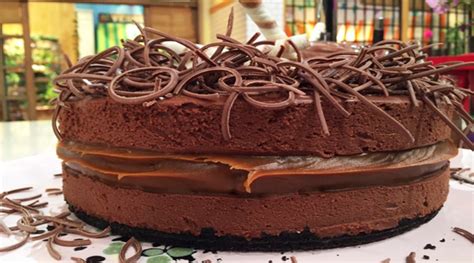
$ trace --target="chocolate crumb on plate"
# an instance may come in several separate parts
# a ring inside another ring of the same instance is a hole
[[[431,258],[427,255],[423,255],[422,259],[423,258],[424,260],[428,260]]]
[[[472,243],[474,243],[474,234],[464,229],[458,227],[454,227],[453,230],[455,233],[460,235],[468,240]]]
[[[211,263],[213,262],[209,259],[205,259],[207,260],[203,260],[202,263]]]
[[[124,236],[120,236],[111,240],[114,241],[118,241],[127,242],[130,238],[131,237]],[[157,246],[159,246],[158,244]]]
[[[390,263],[391,259],[389,258],[387,258],[383,260],[382,259],[381,263]]]
[[[86,257],[86,262],[89,263],[97,263],[105,261],[105,258],[101,256],[91,256],[87,258]]]
[[[83,250],[87,248],[86,246],[78,246],[80,247],[76,247],[75,246],[74,251],[78,251]]]
[[[297,260],[295,256],[292,256],[290,257],[291,263],[297,263]]]
[[[437,247],[429,243],[425,245],[424,249],[428,249],[435,250],[436,248]]]
[[[415,256],[416,258],[416,253],[414,252],[410,252],[410,253],[406,258],[406,263],[416,263]]]
[[[445,238],[444,238],[439,241],[439,242],[444,243],[445,242]]]
[[[286,256],[284,256],[280,259],[282,259],[282,261],[287,261],[289,258]]]

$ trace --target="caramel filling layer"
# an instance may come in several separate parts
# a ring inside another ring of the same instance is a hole
[[[388,153],[373,153],[354,156],[343,156],[327,159],[309,156],[242,156],[220,155],[183,155],[163,154],[155,152],[94,146],[71,142],[60,142],[57,148],[58,155],[64,162],[64,167],[79,171],[83,174],[97,177],[106,182],[142,189],[148,191],[165,193],[268,194],[295,192],[332,191],[372,186],[399,185],[422,180],[433,175],[448,164],[448,160],[457,154],[457,149],[451,143],[447,142],[407,151]]]

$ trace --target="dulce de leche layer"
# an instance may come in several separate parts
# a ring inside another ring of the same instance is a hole
[[[296,192],[331,191],[382,185],[400,185],[425,179],[437,171],[446,167],[449,159],[456,154],[456,149],[449,141],[426,147],[397,152],[364,154],[352,156],[341,156],[328,159],[311,156],[255,156],[221,155],[165,154],[155,152],[87,145],[71,142],[60,142],[57,149],[58,156],[63,159],[65,167],[80,171],[84,175],[96,177],[108,183],[160,193],[199,193],[222,194],[278,194]]]

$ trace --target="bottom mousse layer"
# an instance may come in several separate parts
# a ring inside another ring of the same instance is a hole
[[[130,235],[167,244],[206,249],[260,251],[325,248],[365,243],[389,237],[417,226],[431,219],[445,202],[448,193],[449,167],[445,167],[422,179],[408,184],[392,186],[376,186],[327,192],[295,193],[262,196],[194,194],[171,194],[146,192],[139,189],[121,187],[107,183],[69,168],[64,169],[63,174],[64,195],[73,212],[90,224],[103,227],[110,223],[117,234]]]
[[[353,236],[349,235],[344,235],[332,238],[321,238],[313,234],[307,229],[299,233],[295,233],[283,232],[276,236],[268,235],[263,235],[259,238],[255,238],[248,240],[244,238],[236,236],[216,236],[215,232],[212,228],[204,229],[198,237],[188,233],[174,234],[151,229],[132,227],[122,224],[114,222],[108,222],[104,220],[90,215],[70,205],[69,209],[76,214],[77,217],[89,224],[98,228],[103,229],[110,225],[113,234],[129,237],[132,236],[140,240],[181,247],[189,247],[197,249],[227,251],[278,251],[276,252],[302,250],[325,249],[340,247],[360,245],[381,240],[398,235],[417,227],[431,220],[440,211],[437,210],[426,216],[412,219],[402,219],[399,223],[397,227],[379,231],[374,231],[368,234],[361,234]]]

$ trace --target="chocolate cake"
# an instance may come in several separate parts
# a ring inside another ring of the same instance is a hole
[[[461,65],[456,63],[433,66],[426,58],[423,47],[398,41],[384,41],[358,52],[344,50],[323,56],[303,58],[295,44],[289,41],[287,47],[297,54],[297,61],[291,61],[282,57],[285,47],[276,47],[272,41],[257,41],[258,34],[243,44],[230,37],[230,30],[224,35],[218,35],[218,42],[201,46],[150,28],[140,28],[142,34],[133,40],[123,41],[123,47],[115,47],[81,60],[58,76],[55,82],[59,95],[52,127],[59,139],[57,154],[63,161],[64,196],[71,210],[86,223],[103,228],[110,225],[115,233],[172,245],[209,249],[260,251],[325,248],[358,244],[383,239],[413,228],[431,219],[442,207],[448,194],[449,160],[458,151],[451,139],[452,130],[471,150],[474,146],[451,120],[460,117],[471,127],[473,120],[462,108],[461,101],[472,92],[455,87],[451,79],[439,75]],[[273,48],[279,49],[276,55],[269,55]]]

